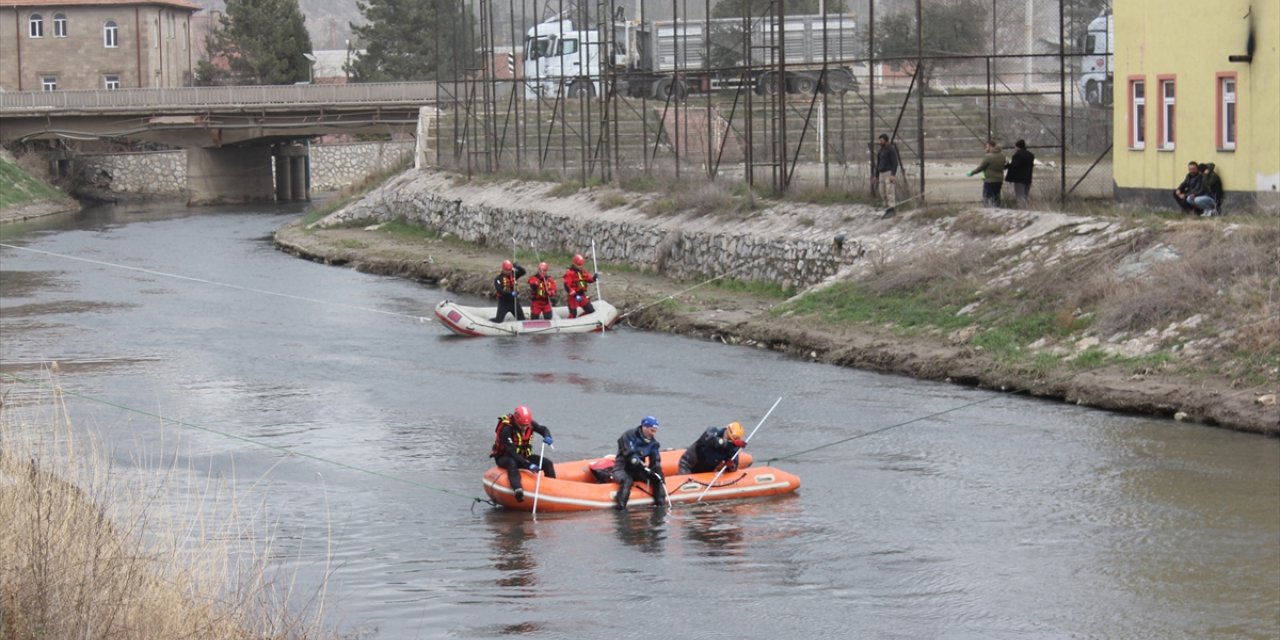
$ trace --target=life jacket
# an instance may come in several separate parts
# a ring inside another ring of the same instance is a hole
[[[564,277],[566,287],[568,294],[583,294],[587,293],[589,283],[594,281],[593,277],[575,265],[569,268]]]
[[[503,272],[497,277],[496,281],[500,293],[511,293],[516,291],[517,281],[514,273]]]
[[[545,277],[536,274],[528,280],[531,288],[532,299],[537,300],[547,300],[556,295],[556,289],[555,280],[550,277]]]
[[[533,435],[532,424],[522,431],[514,424],[514,420],[511,414],[500,416],[495,429],[495,440],[490,457],[496,458],[507,453],[507,445],[502,438],[502,431],[508,426],[512,427],[511,431],[514,448],[514,453],[527,458],[532,455],[531,439]]]

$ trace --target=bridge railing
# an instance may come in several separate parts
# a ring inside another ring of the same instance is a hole
[[[395,83],[311,84],[303,85],[187,87],[102,90],[0,92],[0,111],[65,110],[88,109],[98,110],[116,108],[124,109],[165,107],[184,108],[242,106],[246,107],[301,104],[400,103],[422,103],[435,101],[436,95],[436,82],[403,82]]]

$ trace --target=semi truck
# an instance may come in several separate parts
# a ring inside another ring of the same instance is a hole
[[[1110,9],[1106,9],[1088,25],[1084,40],[1081,73],[1079,84],[1082,99],[1089,105],[1102,107],[1111,105],[1113,98],[1113,23]]]
[[[660,99],[725,89],[747,88],[763,95],[782,89],[789,93],[811,94],[817,91],[840,94],[858,88],[853,70],[839,62],[857,57],[859,39],[852,16],[841,14],[785,16],[781,26],[786,33],[779,39],[775,21],[760,18],[751,22],[751,47],[744,47],[744,22],[739,17],[692,21],[630,21],[618,17],[598,28],[578,29],[570,19],[552,18],[527,30],[524,50],[525,90],[528,97],[558,95],[562,91],[568,96],[601,95],[606,72],[613,82],[613,90],[622,95]],[[784,75],[775,67],[780,61],[785,62]]]

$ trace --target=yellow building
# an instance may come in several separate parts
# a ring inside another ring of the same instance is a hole
[[[1114,2],[1114,173],[1117,200],[1146,201],[1163,208],[1176,206],[1169,193],[1184,177],[1188,162],[1214,163],[1227,191],[1225,211],[1235,211],[1248,206],[1280,214],[1280,0],[1216,0],[1207,3],[1184,0],[1125,0]]]

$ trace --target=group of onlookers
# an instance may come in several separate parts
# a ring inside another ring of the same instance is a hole
[[[984,205],[990,207],[1002,206],[1002,185],[1007,182],[1013,185],[1015,202],[1018,208],[1028,208],[1030,204],[1030,190],[1036,157],[1027,148],[1025,141],[1020,139],[1015,142],[1013,155],[1006,161],[1001,145],[993,140],[986,141],[984,155],[978,166],[965,174],[970,177],[981,174],[983,181],[982,197]],[[1188,173],[1172,194],[1182,210],[1208,217],[1220,215],[1224,196],[1223,185],[1213,163],[1199,164],[1194,161],[1188,164]],[[886,207],[884,217],[893,217],[896,207],[896,175],[901,165],[897,150],[887,134],[881,134],[878,139],[879,149],[876,155],[878,185]]]

